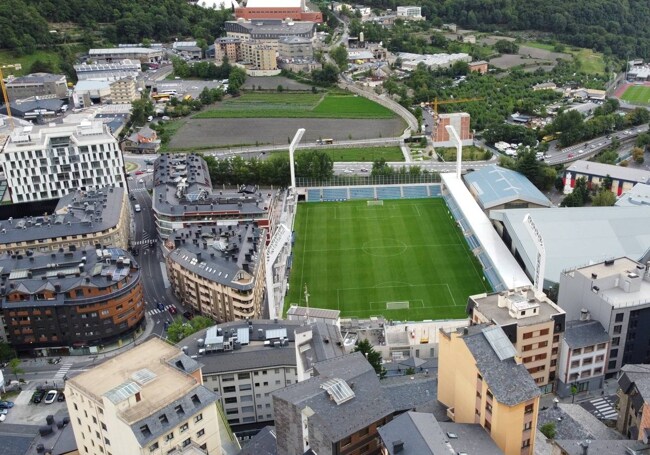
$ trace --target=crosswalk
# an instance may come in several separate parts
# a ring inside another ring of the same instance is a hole
[[[73,365],[73,363],[64,363],[60,368],[53,378],[54,381],[61,381],[67,374]]]
[[[131,243],[133,247],[134,246],[148,245],[157,243],[157,239],[143,239],[141,240],[134,241]]]
[[[132,193],[137,192],[143,192],[147,190],[147,188],[145,187],[139,187],[135,188],[130,188],[130,190],[128,190]]]
[[[157,308],[150,310],[147,311],[147,314],[151,316],[154,315],[166,312],[172,305],[168,305],[164,307],[164,310],[159,310],[161,309]]]
[[[612,399],[612,397],[603,397],[601,398],[595,399],[588,401],[594,406],[595,410],[594,409],[593,413],[596,417],[602,420],[611,420],[617,418],[618,414],[615,408],[615,404]]]

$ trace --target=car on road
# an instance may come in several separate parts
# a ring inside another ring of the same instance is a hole
[[[362,168],[361,167],[360,172],[365,173],[369,172],[368,171],[368,169],[366,168]]]
[[[135,195],[134,194],[130,194],[129,197],[129,198],[131,201],[135,201],[136,199]]]
[[[568,158],[573,158],[574,156],[574,154],[570,153],[566,156],[568,156]]]
[[[187,311],[183,313],[183,315],[186,319],[191,320],[193,319],[194,315],[194,314],[188,311]]]
[[[13,408],[15,402],[7,401],[2,400],[4,401],[0,401],[0,409],[7,408]]]
[[[145,160],[145,164],[148,165],[152,165],[154,164],[154,160]]]
[[[144,171],[139,170],[135,172],[135,174],[136,176],[141,175],[145,173]]]
[[[51,404],[56,400],[58,393],[56,390],[50,390],[45,397],[44,402],[46,404]]]
[[[170,305],[168,308],[169,313],[172,314],[172,315],[177,313],[178,312],[177,308],[173,305]]]
[[[137,212],[141,212],[141,206],[139,204],[135,204],[134,207],[134,211]]]
[[[157,302],[156,304],[157,308],[161,311],[164,311],[165,307],[164,306],[161,302]]]
[[[32,397],[32,401],[35,405],[36,404],[40,403],[45,395],[46,392],[44,390],[40,389],[35,391]]]

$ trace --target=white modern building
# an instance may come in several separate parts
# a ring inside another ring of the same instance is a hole
[[[104,124],[85,120],[79,123],[38,126],[16,127],[0,144],[0,164],[6,176],[11,197],[13,203],[59,198],[77,189],[93,189],[98,187],[111,186],[126,187],[123,158],[117,141]]]
[[[412,19],[422,19],[421,11],[421,7],[417,6],[397,6],[397,16]]]

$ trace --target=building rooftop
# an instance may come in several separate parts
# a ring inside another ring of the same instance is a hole
[[[488,294],[484,293],[468,297],[468,314],[473,308],[488,319],[498,325],[503,326],[514,324],[521,326],[533,325],[547,322],[555,316],[565,312],[542,293],[536,292],[534,288],[532,286]],[[525,315],[521,316],[523,311]]]
[[[317,363],[314,367],[316,376],[273,392],[274,399],[282,399],[301,409],[309,407],[314,413],[311,417],[331,441],[338,441],[393,413],[393,406],[381,389],[378,377],[373,368],[365,359],[362,353],[358,352]],[[331,399],[332,392],[328,381],[345,384],[348,393],[343,400]]]
[[[75,91],[83,91],[104,90],[110,88],[110,82],[105,80],[81,80],[77,82],[74,88]]]
[[[619,166],[583,160],[576,160],[565,170],[565,174],[570,172],[574,177],[576,173],[596,175],[605,177],[609,175],[614,180],[621,180],[640,183],[650,183],[650,171],[646,171],[641,169]]]
[[[59,138],[68,137],[74,140],[76,146],[80,146],[94,144],[102,144],[116,141],[107,128],[101,122],[95,121],[83,120],[79,123],[65,124],[35,125],[16,127],[13,130],[5,144],[1,152],[15,152],[25,150],[45,149],[51,138]]]
[[[39,73],[33,73],[28,75],[17,77],[11,78],[6,82],[6,86],[10,89],[13,85],[36,84],[40,84],[52,82],[66,82],[66,76],[61,74]]]
[[[650,238],[650,224],[645,221],[650,218],[650,207],[576,207],[574,208],[543,208],[494,210],[490,212],[490,218],[504,223],[524,263],[529,271],[533,271],[537,253],[535,244],[523,221],[525,215],[529,213],[543,239],[546,253],[545,279],[557,283],[562,272],[567,269],[602,261],[610,258],[627,256],[638,260],[647,252]]]
[[[457,53],[449,54],[445,53],[429,54],[418,54],[403,52],[399,52],[398,55],[404,62],[411,62],[415,65],[421,62],[428,66],[434,66],[445,65],[459,60],[470,61],[471,57],[465,53]]]
[[[431,374],[418,374],[387,377],[380,381],[380,385],[385,395],[390,401],[397,412],[413,410],[424,412],[433,412],[437,405],[437,379],[436,375],[433,371]]]
[[[243,291],[253,289],[255,285],[256,270],[260,265],[262,243],[266,238],[264,230],[258,228],[251,222],[222,228],[216,226],[203,228],[197,225],[177,231],[168,238],[166,244],[173,248],[169,254],[168,260],[174,261],[203,278]]]
[[[308,341],[299,343],[297,347],[297,355],[300,355],[302,363],[306,371],[311,369],[314,364],[328,359],[338,357],[346,354],[341,335],[337,326],[321,322],[316,322],[298,327],[294,330],[296,335],[311,331],[312,333]]]
[[[237,455],[278,455],[277,450],[277,437],[275,431],[275,427],[271,426],[267,426],[262,429],[246,443],[242,449]]]
[[[312,43],[310,39],[298,36],[284,36],[279,38],[278,42],[284,44],[307,44]]]
[[[565,326],[564,339],[569,347],[573,349],[596,345],[601,343],[605,343],[609,341],[609,336],[599,321],[593,320],[582,321],[578,320],[567,321]]]
[[[641,441],[621,440],[592,440],[588,442],[588,454],[595,454],[620,455],[640,455],[648,452],[649,446]],[[585,451],[581,444],[585,441],[577,440],[570,440],[554,439],[555,445],[561,449],[563,454],[570,455],[584,455]]]
[[[282,36],[306,34],[314,34],[317,25],[313,22],[299,21],[291,21],[287,22],[280,20],[265,19],[261,20],[257,19],[252,21],[245,21],[241,20],[235,21],[227,21],[225,24],[226,31],[242,33],[247,30],[253,38],[267,38],[271,36]]]
[[[499,326],[487,326],[482,324],[469,327],[463,332],[462,338],[475,360],[477,367],[497,401],[508,406],[513,406],[539,396],[541,392],[523,364],[516,363],[514,356],[514,348]],[[502,335],[498,341],[505,339],[504,344],[487,341],[486,329],[488,332],[500,330]],[[509,343],[509,348],[505,342]]]
[[[139,267],[127,252],[118,248],[108,248],[101,250],[89,248],[84,250],[63,251],[62,249],[55,253],[33,253],[28,251],[27,255],[3,253],[0,257],[0,273],[4,281],[0,289],[0,295],[3,309],[43,306],[58,306],[66,303],[66,293],[79,287],[106,288],[121,280],[131,283],[139,278]],[[15,291],[34,297],[23,300],[7,300],[7,296]],[[56,296],[52,299],[41,299],[37,296],[44,291],[51,291]],[[84,303],[93,303],[86,301],[91,299],[84,299]]]
[[[340,311],[336,310],[317,308],[310,308],[292,305],[287,312],[287,317],[303,318],[303,319],[307,317],[312,318],[338,320],[340,316]]]
[[[491,165],[471,172],[464,175],[464,179],[471,192],[476,196],[481,207],[485,210],[515,201],[523,201],[534,204],[549,207],[552,205],[549,199],[526,178],[523,174],[495,165]]]
[[[216,215],[222,215],[234,218],[245,217],[259,217],[267,213],[274,192],[267,190],[263,192],[254,187],[244,189],[240,192],[219,190],[213,190],[206,162],[199,156],[195,154],[172,155],[164,154],[155,161],[154,174],[153,207],[156,212],[169,216],[194,216],[198,213],[210,212]]]
[[[114,403],[119,418],[131,427],[136,438],[142,447],[181,421],[207,407],[214,404],[217,399],[217,395],[203,386],[185,370],[183,360],[186,356],[175,347],[160,339],[154,337],[133,348],[103,362],[95,367],[68,380],[72,386],[82,391],[101,405],[105,399]],[[131,400],[127,406],[124,402],[136,393],[141,395],[140,401]],[[169,424],[163,426],[159,417],[164,414]],[[179,404],[182,408],[182,413],[177,410]]]
[[[650,205],[650,184],[638,183],[629,191],[621,195],[616,202],[615,205],[619,207],[642,206],[646,206]]]
[[[139,47],[119,47],[117,48],[102,48],[90,49],[89,52],[90,57],[98,55],[113,54],[135,53],[146,54],[153,54],[160,53],[162,49]]]
[[[646,364],[626,364],[621,369],[621,373],[618,380],[619,385],[624,393],[629,393],[632,386],[636,387],[645,402],[650,404],[650,365]],[[635,408],[640,409],[640,406]]]
[[[118,223],[125,199],[124,189],[120,187],[106,187],[96,190],[78,191],[67,194],[58,201],[55,211],[50,215],[17,219],[0,220],[0,243],[30,242],[58,237],[73,236],[81,236],[114,228]]]
[[[24,114],[33,111],[41,110],[41,113],[48,113],[60,111],[63,105],[68,103],[60,99],[56,98],[37,99],[31,98],[29,99],[12,101],[10,104],[12,115],[19,115],[20,113]],[[0,111],[5,114],[7,111],[4,105]]]
[[[246,6],[248,8],[302,8],[302,0],[248,0]]]

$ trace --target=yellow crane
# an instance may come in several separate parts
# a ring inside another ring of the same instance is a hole
[[[421,107],[429,106],[433,106],[434,114],[436,118],[438,114],[438,106],[444,104],[453,104],[469,102],[480,101],[486,99],[482,97],[456,99],[440,100],[436,97],[432,102],[421,103]]]
[[[0,70],[0,88],[2,92],[3,98],[7,111],[7,116],[10,123],[12,130],[14,126],[12,117],[11,112],[10,105],[7,94],[3,76],[1,67]]]

